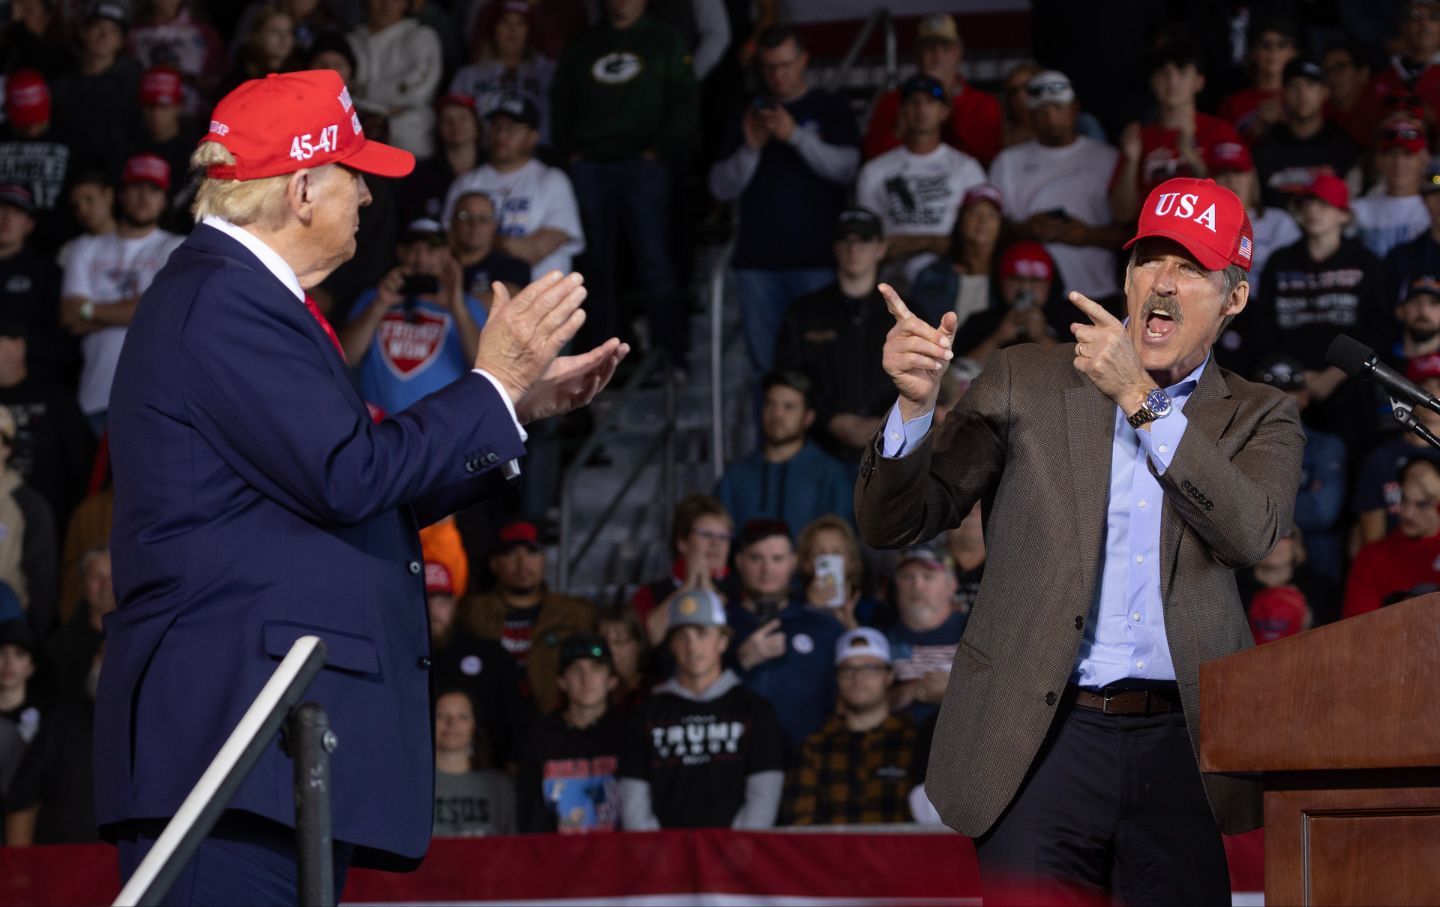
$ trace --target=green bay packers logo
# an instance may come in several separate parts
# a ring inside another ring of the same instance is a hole
[[[597,82],[609,85],[623,84],[632,80],[640,74],[644,67],[643,61],[631,52],[615,52],[599,58],[592,66],[592,75]]]

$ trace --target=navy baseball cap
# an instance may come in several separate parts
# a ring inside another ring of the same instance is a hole
[[[834,237],[839,240],[849,236],[855,236],[867,240],[872,240],[883,236],[883,224],[878,216],[866,208],[857,207],[844,210],[838,218]]]
[[[527,97],[516,95],[512,95],[501,100],[497,106],[486,114],[486,119],[491,120],[501,116],[507,117],[518,123],[534,128],[539,128],[540,116],[537,106]]]
[[[916,74],[905,80],[900,87],[900,92],[902,100],[907,98],[913,94],[920,93],[928,95],[942,102],[946,100],[945,90],[939,81],[929,76],[922,74]]]

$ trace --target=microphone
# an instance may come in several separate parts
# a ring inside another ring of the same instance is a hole
[[[1372,349],[1346,335],[1338,335],[1330,344],[1326,353],[1326,362],[1339,368],[1351,377],[1376,382],[1392,397],[1440,414],[1440,399],[1409,381],[1379,360]]]

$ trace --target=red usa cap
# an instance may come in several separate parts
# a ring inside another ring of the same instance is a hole
[[[397,177],[408,175],[415,165],[412,153],[366,139],[348,89],[333,69],[268,75],[265,79],[247,80],[216,104],[205,140],[221,144],[237,159],[234,166],[215,165],[208,168],[209,178],[247,180],[287,174],[303,168],[313,168],[336,163],[378,176]]]
[[[170,66],[161,65],[152,67],[144,72],[141,79],[139,96],[141,104],[147,106],[175,106],[181,103],[183,91],[182,78],[178,70]]]
[[[1141,210],[1136,235],[1123,247],[1130,250],[1141,238],[1164,237],[1180,243],[1208,270],[1221,270],[1232,264],[1249,271],[1253,254],[1253,231],[1248,215],[1238,196],[1209,179],[1176,178],[1165,181],[1150,192]]]
[[[1002,256],[999,267],[999,273],[1002,278],[1011,277],[1021,277],[1045,280],[1051,280],[1054,276],[1054,267],[1053,260],[1042,244],[1028,239],[1014,243],[1008,247]]]
[[[424,569],[426,593],[455,594],[455,584],[448,567],[442,563],[427,560]]]

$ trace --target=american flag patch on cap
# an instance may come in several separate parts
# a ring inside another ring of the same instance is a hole
[[[1252,256],[1252,243],[1250,238],[1242,236],[1239,240],[1238,251],[1238,255],[1246,260],[1250,260]]]

